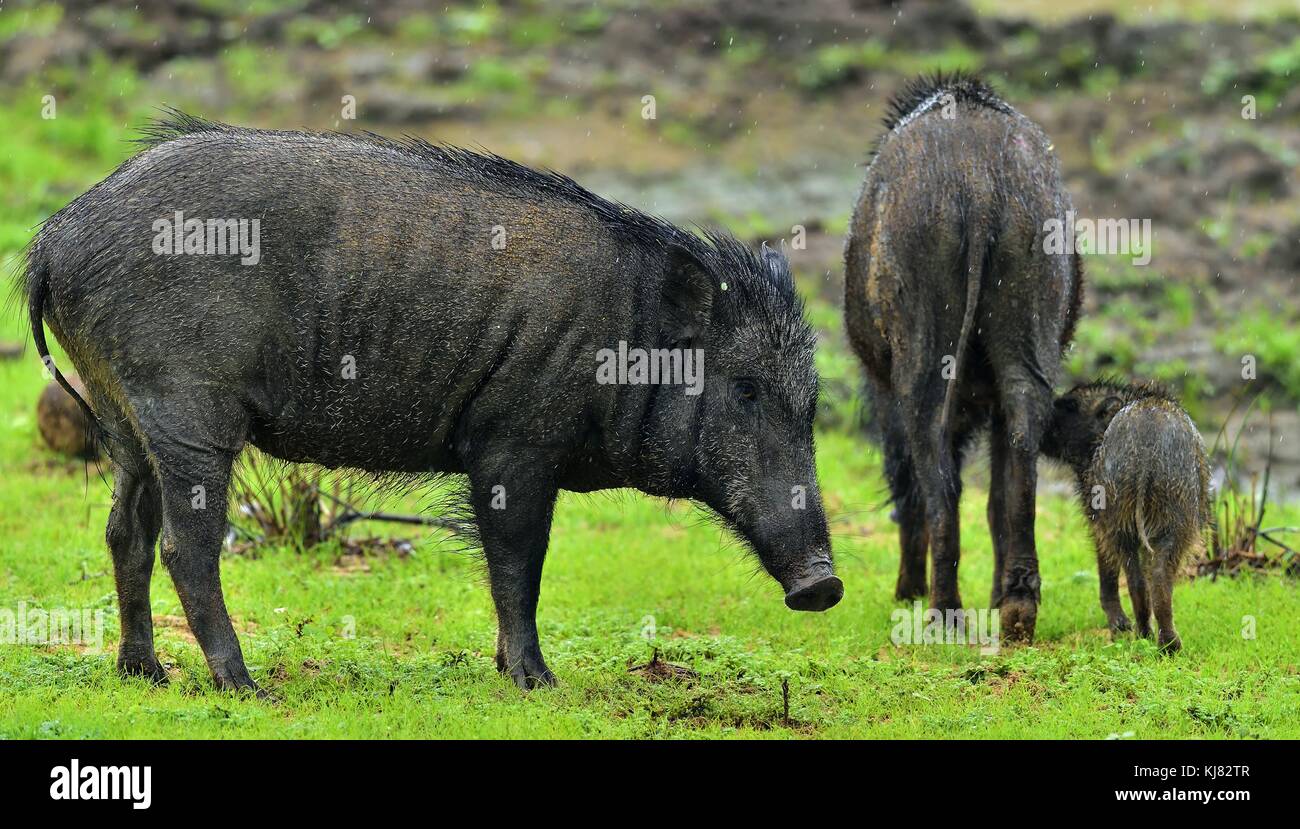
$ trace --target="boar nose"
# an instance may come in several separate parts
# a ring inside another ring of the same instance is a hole
[[[841,579],[834,575],[829,560],[823,560],[818,562],[788,585],[785,600],[787,607],[794,610],[820,612],[831,608],[841,600],[844,591]]]

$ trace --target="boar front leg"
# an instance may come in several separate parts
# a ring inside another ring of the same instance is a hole
[[[1000,415],[995,413],[989,438],[990,450],[990,478],[986,514],[989,526],[994,558],[994,566],[989,608],[999,608],[1003,597],[1003,586],[1008,540],[1010,532],[1007,526],[1006,477],[1002,472],[1006,467],[1009,449],[1003,438],[1005,431]]]
[[[536,616],[542,573],[557,490],[550,477],[532,470],[556,468],[550,463],[527,463],[514,453],[503,453],[492,459],[482,459],[471,468],[471,501],[480,534],[488,569],[491,592],[498,616],[497,667],[523,690],[557,683],[543,658],[537,633]]]

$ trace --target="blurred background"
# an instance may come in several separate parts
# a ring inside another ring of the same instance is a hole
[[[1151,264],[1138,268],[1125,256],[1088,256],[1086,313],[1066,362],[1070,381],[1105,372],[1164,380],[1178,390],[1209,442],[1226,422],[1247,468],[1259,472],[1273,435],[1273,487],[1283,498],[1300,490],[1300,199],[1296,171],[1300,150],[1300,5],[1293,0],[1255,2],[1067,0],[877,2],[873,0],[660,0],[600,3],[567,0],[437,4],[314,0],[59,2],[0,0],[0,258],[10,266],[41,221],[109,172],[135,149],[128,141],[164,103],[210,118],[254,126],[377,131],[483,147],[531,165],[556,168],[597,192],[678,222],[725,226],[748,241],[784,239],[822,339],[823,429],[860,429],[859,369],[845,345],[840,320],[843,235],[888,96],[919,71],[978,70],[1054,139],[1080,217],[1150,219],[1156,236]],[[0,328],[0,339],[12,345],[27,339],[22,318],[12,313]],[[1246,356],[1254,358],[1255,379],[1241,376]]]

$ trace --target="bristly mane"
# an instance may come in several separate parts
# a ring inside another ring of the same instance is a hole
[[[885,130],[876,137],[869,148],[867,164],[873,162],[887,138],[916,118],[945,103],[944,95],[951,94],[955,103],[971,104],[1009,115],[1018,115],[1015,109],[1001,99],[993,88],[979,77],[962,71],[947,73],[938,71],[930,74],[924,74],[912,79],[888,100],[882,122]]]
[[[1015,114],[1015,110],[998,96],[995,90],[978,76],[959,71],[952,73],[937,72],[912,79],[906,86],[889,99],[883,121],[886,130],[893,131],[917,116],[940,104],[944,95],[951,95],[956,103],[966,103],[985,107],[1004,114]]]
[[[1151,380],[1129,381],[1117,375],[1102,375],[1089,382],[1078,384],[1072,388],[1071,392],[1087,389],[1104,389],[1128,400],[1139,400],[1153,398],[1175,403],[1179,402],[1167,386],[1160,382]]]

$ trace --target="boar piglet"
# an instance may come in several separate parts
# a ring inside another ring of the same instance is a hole
[[[283,460],[409,478],[463,475],[498,617],[497,666],[522,687],[554,682],[541,651],[535,618],[556,493],[624,487],[703,502],[751,545],[795,610],[826,610],[841,598],[814,466],[813,417],[817,392],[813,337],[782,253],[753,250],[722,234],[702,237],[590,193],[562,174],[536,171],[494,155],[407,139],[237,128],[174,113],[151,129],[143,151],[46,222],[28,252],[25,287],[38,352],[47,355],[42,323],[46,321],[80,373],[112,454],[115,494],[106,535],[114,563],[122,623],[119,665],[124,672],[162,677],[154,649],[148,592],[156,542],[218,686],[253,688],[226,608],[218,574],[232,462],[247,442]]]
[[[1119,600],[1118,573],[1124,568],[1139,635],[1150,636],[1153,611],[1159,628],[1158,642],[1161,649],[1171,653],[1182,647],[1172,615],[1172,586],[1182,563],[1203,546],[1203,531],[1211,519],[1206,454],[1201,436],[1185,411],[1169,393],[1157,384],[1126,384],[1106,381],[1077,386],[1054,402],[1053,419],[1041,447],[1044,455],[1066,463],[1073,469],[1095,544],[1099,571],[1101,605],[1113,633],[1130,629]]]

